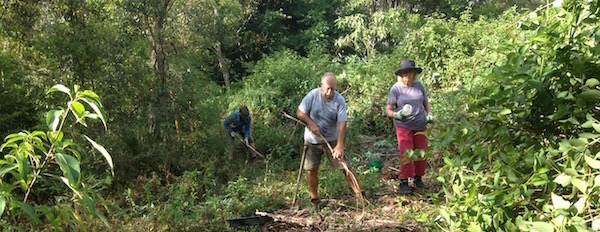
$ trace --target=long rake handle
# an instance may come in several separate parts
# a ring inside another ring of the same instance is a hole
[[[296,183],[294,195],[292,205],[293,206],[295,205],[298,191],[300,179],[301,177],[304,164],[306,151],[306,146],[304,146],[303,150],[302,157],[299,170],[298,169],[298,174]]]
[[[247,146],[245,142],[239,134],[237,134],[238,138],[245,146],[253,151],[262,158],[265,158],[265,156],[263,155],[254,148],[252,146],[248,145]]]

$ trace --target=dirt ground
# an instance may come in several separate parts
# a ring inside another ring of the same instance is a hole
[[[363,137],[361,146],[368,150],[382,154],[384,166],[379,175],[385,184],[378,192],[369,195],[364,203],[355,202],[354,196],[350,196],[346,199],[321,199],[321,209],[318,213],[314,209],[288,209],[270,213],[262,212],[274,220],[261,226],[260,230],[265,232],[276,231],[417,231],[424,231],[413,217],[418,214],[434,207],[428,199],[427,192],[435,193],[440,187],[426,177],[423,181],[431,187],[426,192],[416,188],[413,195],[408,196],[398,193],[399,159],[396,144],[382,143],[382,138]]]

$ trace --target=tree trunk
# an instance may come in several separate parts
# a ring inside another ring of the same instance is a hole
[[[226,88],[229,89],[230,83],[230,75],[228,69],[228,59],[223,56],[220,44],[218,41],[213,47],[213,51],[217,57],[218,61],[219,68],[222,74],[225,85]]]
[[[221,44],[219,41],[219,39],[215,38],[215,43],[213,47],[213,51],[217,57],[218,63],[219,68],[222,74],[224,82],[226,89],[229,89],[230,83],[230,75],[228,69],[228,60],[223,56],[222,51]],[[220,18],[218,9],[213,4],[213,11],[214,17],[213,26],[215,29],[219,28],[221,24],[221,20]]]
[[[172,120],[168,120],[170,108],[168,104],[168,89],[167,85],[168,75],[167,70],[168,66],[167,61],[167,57],[165,51],[165,46],[166,46],[163,28],[166,21],[167,14],[171,1],[169,0],[164,0],[157,5],[153,15],[150,16],[154,19],[153,23],[148,22],[148,26],[152,39],[153,58],[156,80],[154,87],[155,94],[150,108],[149,117],[151,120],[149,128],[149,131],[156,140],[166,141],[168,134],[165,130],[165,124]]]

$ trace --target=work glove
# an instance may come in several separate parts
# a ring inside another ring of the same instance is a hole
[[[247,136],[244,140],[244,144],[248,147],[250,146],[248,137]]]
[[[433,113],[429,113],[426,117],[426,123],[433,124],[434,122],[434,118],[432,114]]]
[[[408,117],[409,116],[405,116],[402,112],[403,111],[397,111],[399,112],[395,112],[393,115],[393,117],[401,121],[405,121]]]
[[[236,134],[236,133],[232,131],[229,133],[232,138],[235,138]]]

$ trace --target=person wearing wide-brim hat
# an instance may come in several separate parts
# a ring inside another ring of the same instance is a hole
[[[428,186],[423,182],[422,177],[425,173],[427,162],[426,158],[409,159],[404,157],[406,150],[425,150],[428,145],[428,140],[425,134],[427,128],[427,124],[433,122],[433,118],[431,108],[426,91],[422,83],[417,80],[417,75],[422,72],[422,68],[418,67],[414,60],[402,60],[399,68],[393,73],[397,76],[397,81],[390,89],[386,109],[387,116],[392,117],[394,122],[401,162],[399,191],[404,194],[412,194],[412,190],[408,182],[408,178],[413,178],[413,182],[416,187],[427,190]]]

